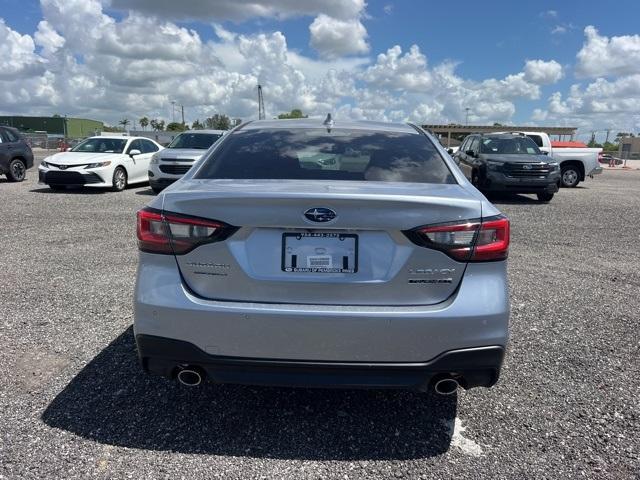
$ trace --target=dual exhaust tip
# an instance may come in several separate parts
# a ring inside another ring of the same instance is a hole
[[[178,381],[183,385],[192,387],[199,386],[203,381],[205,377],[204,371],[198,367],[187,366],[180,369],[177,375]],[[434,383],[434,390],[437,394],[444,395],[451,395],[457,392],[459,385],[458,381],[452,378],[442,378]]]

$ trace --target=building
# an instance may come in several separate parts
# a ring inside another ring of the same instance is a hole
[[[71,138],[80,138],[94,135],[102,130],[104,126],[103,122],[87,119],[55,116],[49,117],[15,116],[0,116],[0,125],[5,125],[13,127],[25,133],[45,133],[49,135]]]
[[[488,133],[508,131],[539,131],[544,132],[551,136],[556,135],[561,142],[567,136],[569,140],[573,140],[577,128],[573,127],[553,127],[531,126],[519,126],[497,125],[486,126],[470,125],[460,125],[454,124],[444,125],[426,124],[421,127],[432,132],[441,139],[441,143],[446,147],[453,146],[452,137],[461,139],[470,134],[475,133]]]
[[[620,138],[619,149],[618,153],[620,158],[625,159],[640,159],[640,137],[632,137],[629,136]]]

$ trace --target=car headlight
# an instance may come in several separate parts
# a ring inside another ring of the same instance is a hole
[[[107,166],[111,164],[111,161],[105,161],[103,162],[99,162],[86,165],[85,168],[86,169],[98,168]]]
[[[550,162],[552,163],[548,163],[549,168],[553,171],[558,170],[560,169],[559,164],[558,162]]]
[[[159,158],[160,158],[158,154],[154,154],[151,158],[150,164],[158,164],[159,162]]]
[[[488,170],[498,170],[504,165],[502,164],[504,163],[495,161],[489,160],[486,162]]]
[[[48,168],[48,163],[44,160],[40,162],[40,166],[44,168]]]

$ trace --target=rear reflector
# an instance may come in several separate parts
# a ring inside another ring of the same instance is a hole
[[[465,222],[435,225],[420,227],[404,233],[417,245],[441,251],[458,261],[493,261],[506,259],[508,255],[509,239],[509,220],[501,215],[481,220],[470,220]]]
[[[147,207],[137,212],[137,229],[138,245],[140,250],[151,253],[182,255],[203,244],[224,240],[236,231],[238,227],[233,227],[221,222],[168,212],[163,212]]]

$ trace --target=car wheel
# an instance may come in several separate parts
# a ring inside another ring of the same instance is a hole
[[[158,194],[164,189],[163,187],[151,186],[152,191],[157,194]]]
[[[112,186],[112,191],[121,191],[125,189],[127,185],[127,175],[125,170],[121,167],[117,167],[113,173]]]
[[[22,160],[18,159],[15,159],[10,162],[9,167],[7,174],[7,177],[10,182],[21,182],[25,179],[26,175],[26,166]]]
[[[51,190],[58,191],[65,190],[66,188],[66,186],[62,185],[49,185],[49,187]]]
[[[554,196],[554,194],[552,193],[539,193],[538,192],[537,197],[540,202],[548,202],[552,200]]]
[[[577,186],[580,180],[578,179],[580,178],[579,173],[576,167],[570,165],[562,168],[561,179],[563,186],[571,188]]]

